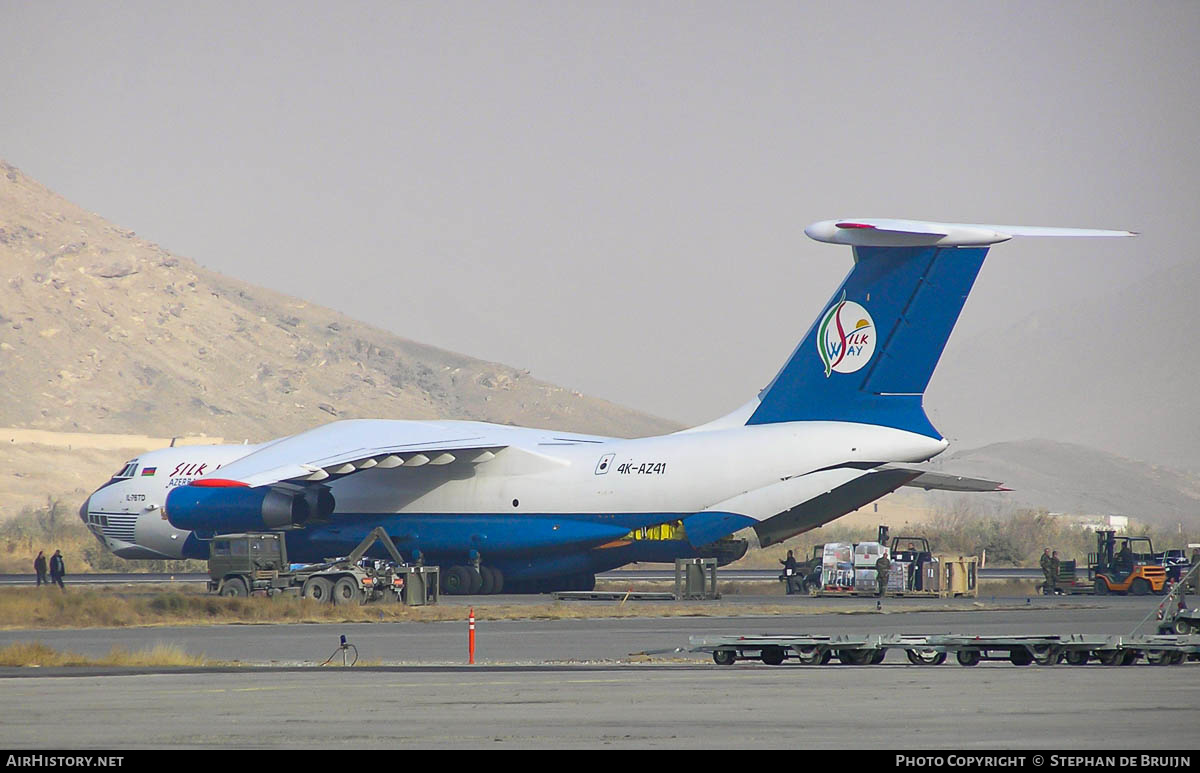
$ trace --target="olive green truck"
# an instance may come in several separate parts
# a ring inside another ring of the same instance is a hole
[[[257,593],[271,596],[287,594],[333,604],[360,604],[375,601],[421,605],[437,603],[438,594],[438,567],[407,565],[383,528],[376,527],[348,556],[316,564],[293,567],[288,561],[284,533],[277,531],[216,535],[210,542],[208,589],[222,596],[238,597]],[[375,541],[382,543],[394,562],[362,558]]]

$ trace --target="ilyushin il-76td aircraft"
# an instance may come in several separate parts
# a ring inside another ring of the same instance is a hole
[[[731,535],[750,527],[763,547],[816,528],[906,485],[955,490],[997,490],[999,484],[907,466],[929,460],[949,446],[923,411],[923,394],[991,245],[1023,236],[1101,237],[1134,235],[1123,231],[957,224],[870,218],[813,223],[805,232],[814,240],[853,247],[854,265],[774,379],[749,404],[710,423],[664,436],[622,439],[467,421],[344,420],[262,444],[174,447],[140,455],[88,498],[79,514],[116,555],[128,558],[208,558],[207,542],[214,534],[281,529],[291,561],[310,562],[346,555],[375,527],[382,526],[405,558],[442,566],[443,589],[454,594],[591,589],[597,573],[637,561],[671,561],[679,557],[716,556],[721,562],[739,558],[748,543]]]

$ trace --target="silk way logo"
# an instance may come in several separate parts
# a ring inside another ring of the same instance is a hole
[[[822,320],[818,331],[817,344],[827,379],[832,372],[851,373],[861,369],[872,357],[875,347],[875,332],[872,318],[863,306],[845,299],[844,290],[842,298],[832,306]]]

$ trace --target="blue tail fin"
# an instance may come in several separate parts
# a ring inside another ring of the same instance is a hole
[[[893,427],[940,439],[921,407],[923,394],[988,251],[988,247],[892,246],[855,246],[855,265],[776,378],[760,395],[760,404],[746,423],[755,424],[810,420],[846,421]]]

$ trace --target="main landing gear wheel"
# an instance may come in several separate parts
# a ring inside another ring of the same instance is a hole
[[[363,595],[356,581],[353,577],[345,576],[338,579],[333,585],[331,597],[335,605],[360,605],[363,601]]]
[[[448,595],[464,595],[468,593],[471,585],[471,573],[468,567],[457,565],[449,568],[442,578],[442,592]]]
[[[469,581],[469,585],[465,591],[467,595],[475,595],[479,593],[482,587],[483,581],[481,573],[477,568],[471,566],[466,568]]]
[[[322,577],[310,577],[303,583],[301,594],[303,598],[309,599],[320,602],[328,602],[332,594],[333,583],[328,578]]]
[[[478,571],[481,578],[481,583],[478,593],[485,595],[489,595],[495,592],[495,576],[490,568],[485,566],[479,566]]]
[[[917,665],[941,665],[946,659],[947,653],[934,650],[925,650],[907,649],[906,655],[910,663]]]
[[[736,660],[736,652],[731,649],[718,649],[713,651],[713,659],[716,664],[724,666],[732,665]]]
[[[219,595],[223,597],[248,597],[248,589],[244,580],[239,577],[231,577],[224,580],[220,586]]]
[[[956,651],[956,658],[959,664],[965,666],[977,666],[981,660],[981,653],[977,650],[972,650],[965,649]]]
[[[504,588],[504,576],[500,569],[489,567],[481,567],[481,573],[485,571],[491,575],[491,589],[483,592],[494,594],[498,594],[502,592]]]

